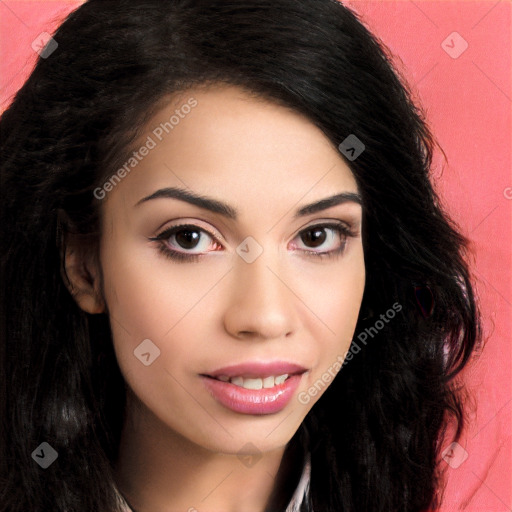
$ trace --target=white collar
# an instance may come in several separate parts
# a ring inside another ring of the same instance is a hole
[[[302,503],[307,497],[309,493],[310,480],[311,466],[310,456],[309,452],[305,455],[305,460],[302,474],[297,487],[294,493],[290,502],[287,507],[285,512],[300,512],[300,508]]]

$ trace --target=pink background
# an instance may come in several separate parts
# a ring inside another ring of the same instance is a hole
[[[468,408],[469,426],[449,466],[444,460],[440,463],[446,470],[447,482],[442,511],[463,510],[475,512],[499,512],[512,510],[512,450],[511,446],[512,374],[512,270],[511,82],[511,3],[506,1],[352,1],[344,2],[359,13],[366,24],[398,57],[396,64],[409,82],[417,99],[425,108],[429,122],[447,157],[446,161],[436,154],[434,171],[437,186],[449,212],[472,242],[473,272],[483,317],[486,347],[464,374],[474,405]],[[5,1],[0,1],[0,111],[4,110],[31,70],[37,56],[31,47],[32,41],[43,31],[51,33],[68,12],[79,5],[80,1]],[[453,58],[445,50],[456,56],[466,40],[468,47],[459,57]],[[455,467],[461,461],[462,447],[467,453],[467,459]]]

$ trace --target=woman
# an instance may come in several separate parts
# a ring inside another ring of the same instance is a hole
[[[442,435],[452,419],[457,440],[463,426],[462,402],[454,381],[479,340],[479,322],[464,254],[466,242],[443,211],[428,179],[434,140],[383,48],[350,10],[334,0],[222,1],[91,0],[71,14],[54,36],[58,48],[40,62],[0,121],[2,140],[2,302],[2,511],[70,511],[109,510],[158,511],[420,511],[439,506],[442,482],[439,463]]]

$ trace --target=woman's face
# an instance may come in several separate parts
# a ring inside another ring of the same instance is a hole
[[[362,298],[365,280],[361,227],[362,213],[355,179],[339,153],[317,127],[296,112],[251,97],[236,87],[221,87],[183,92],[151,119],[135,147],[138,154],[101,190],[103,219],[100,259],[103,273],[104,296],[111,322],[114,345],[121,371],[143,414],[194,443],[217,452],[236,453],[249,442],[262,452],[282,447],[289,441],[315,402],[320,398],[351,343]]]

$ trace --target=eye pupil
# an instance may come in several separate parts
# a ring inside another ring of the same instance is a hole
[[[307,245],[311,247],[316,247],[321,245],[325,242],[326,238],[325,230],[322,228],[316,228],[305,232],[301,237],[303,242]]]
[[[189,230],[179,230],[175,236],[177,241],[182,248],[187,249],[191,249],[195,247],[201,235],[197,231]]]

